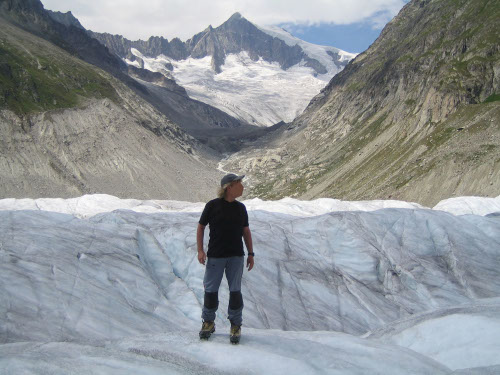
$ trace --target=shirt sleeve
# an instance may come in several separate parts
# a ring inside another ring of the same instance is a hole
[[[240,204],[242,205],[243,213],[244,222],[243,227],[247,227],[249,226],[248,215],[246,208],[244,204]]]
[[[199,220],[199,224],[205,226],[209,223],[210,211],[212,206],[211,202],[208,202],[205,206],[204,210],[203,211]]]

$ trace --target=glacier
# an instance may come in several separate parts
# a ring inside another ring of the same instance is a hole
[[[137,49],[132,49],[132,53],[143,61],[145,69],[156,72],[166,72],[165,65],[170,63],[174,68],[173,72],[168,72],[178,84],[185,88],[189,97],[217,108],[240,120],[252,125],[261,126],[271,126],[281,121],[290,122],[302,113],[312,98],[327,84],[334,74],[330,73],[315,76],[313,69],[300,64],[294,66],[285,71],[275,62],[267,62],[262,59],[253,62],[246,51],[235,54],[230,54],[226,57],[221,73],[216,74],[211,65],[211,55],[200,59],[190,58],[184,60],[176,61],[163,55],[156,57],[145,57]],[[139,66],[137,62],[125,61],[130,65]]]
[[[282,40],[289,46],[299,46],[306,55],[320,62],[326,69],[326,74],[317,74],[313,68],[307,67],[305,61],[283,70],[277,62],[267,62],[261,58],[254,62],[246,51],[228,54],[219,74],[215,73],[211,64],[211,56],[200,58],[189,58],[179,61],[164,55],[154,56],[146,56],[133,47],[130,52],[137,58],[133,61],[125,58],[125,63],[140,68],[162,73],[184,87],[191,98],[213,106],[246,123],[258,126],[271,126],[282,121],[290,122],[302,113],[309,103],[342,68],[331,56],[336,56],[340,64],[352,60],[357,54],[346,52],[334,47],[316,45],[298,39],[279,27],[253,25],[267,34]],[[166,67],[173,67],[172,72]]]
[[[500,369],[500,252],[500,198],[461,197],[444,200],[431,209],[411,202],[389,201],[349,202],[324,198],[309,202],[286,198],[279,201],[246,200],[256,255],[256,268],[244,274],[242,289],[245,305],[241,345],[228,344],[228,324],[225,314],[229,296],[225,279],[220,289],[216,332],[209,342],[199,342],[204,267],[197,262],[195,230],[204,202],[122,199],[107,195],[90,195],[69,199],[0,199],[0,374],[202,374],[222,374],[236,371],[251,374],[405,374],[498,373]]]

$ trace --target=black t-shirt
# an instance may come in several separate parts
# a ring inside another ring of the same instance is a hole
[[[222,198],[218,198],[208,202],[205,207],[200,218],[199,223],[205,226],[209,223],[210,233],[207,256],[217,258],[235,256],[244,256],[242,238],[243,232],[243,228],[249,226],[248,219],[248,215],[244,204],[237,201],[229,202]]]

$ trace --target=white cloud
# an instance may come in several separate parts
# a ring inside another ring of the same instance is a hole
[[[368,20],[373,17],[375,25],[389,20],[400,10],[406,1],[402,0],[241,0],[195,0],[189,1],[179,0],[41,0],[46,9],[64,12],[70,10],[80,21],[84,27],[93,31],[120,34],[130,39],[146,39],[153,35],[169,38],[180,37],[183,41],[203,30],[210,24],[216,28],[237,11],[247,19],[260,25],[266,25],[286,23],[308,25],[323,23],[348,24]]]

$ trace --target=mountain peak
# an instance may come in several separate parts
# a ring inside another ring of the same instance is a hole
[[[228,20],[228,21],[231,20],[235,20],[243,18],[241,14],[239,12],[235,12]]]
[[[221,25],[217,29],[222,28],[222,29],[230,27],[234,28],[249,27],[249,24],[250,25],[254,26],[245,18],[238,12],[236,12],[226,21]]]

